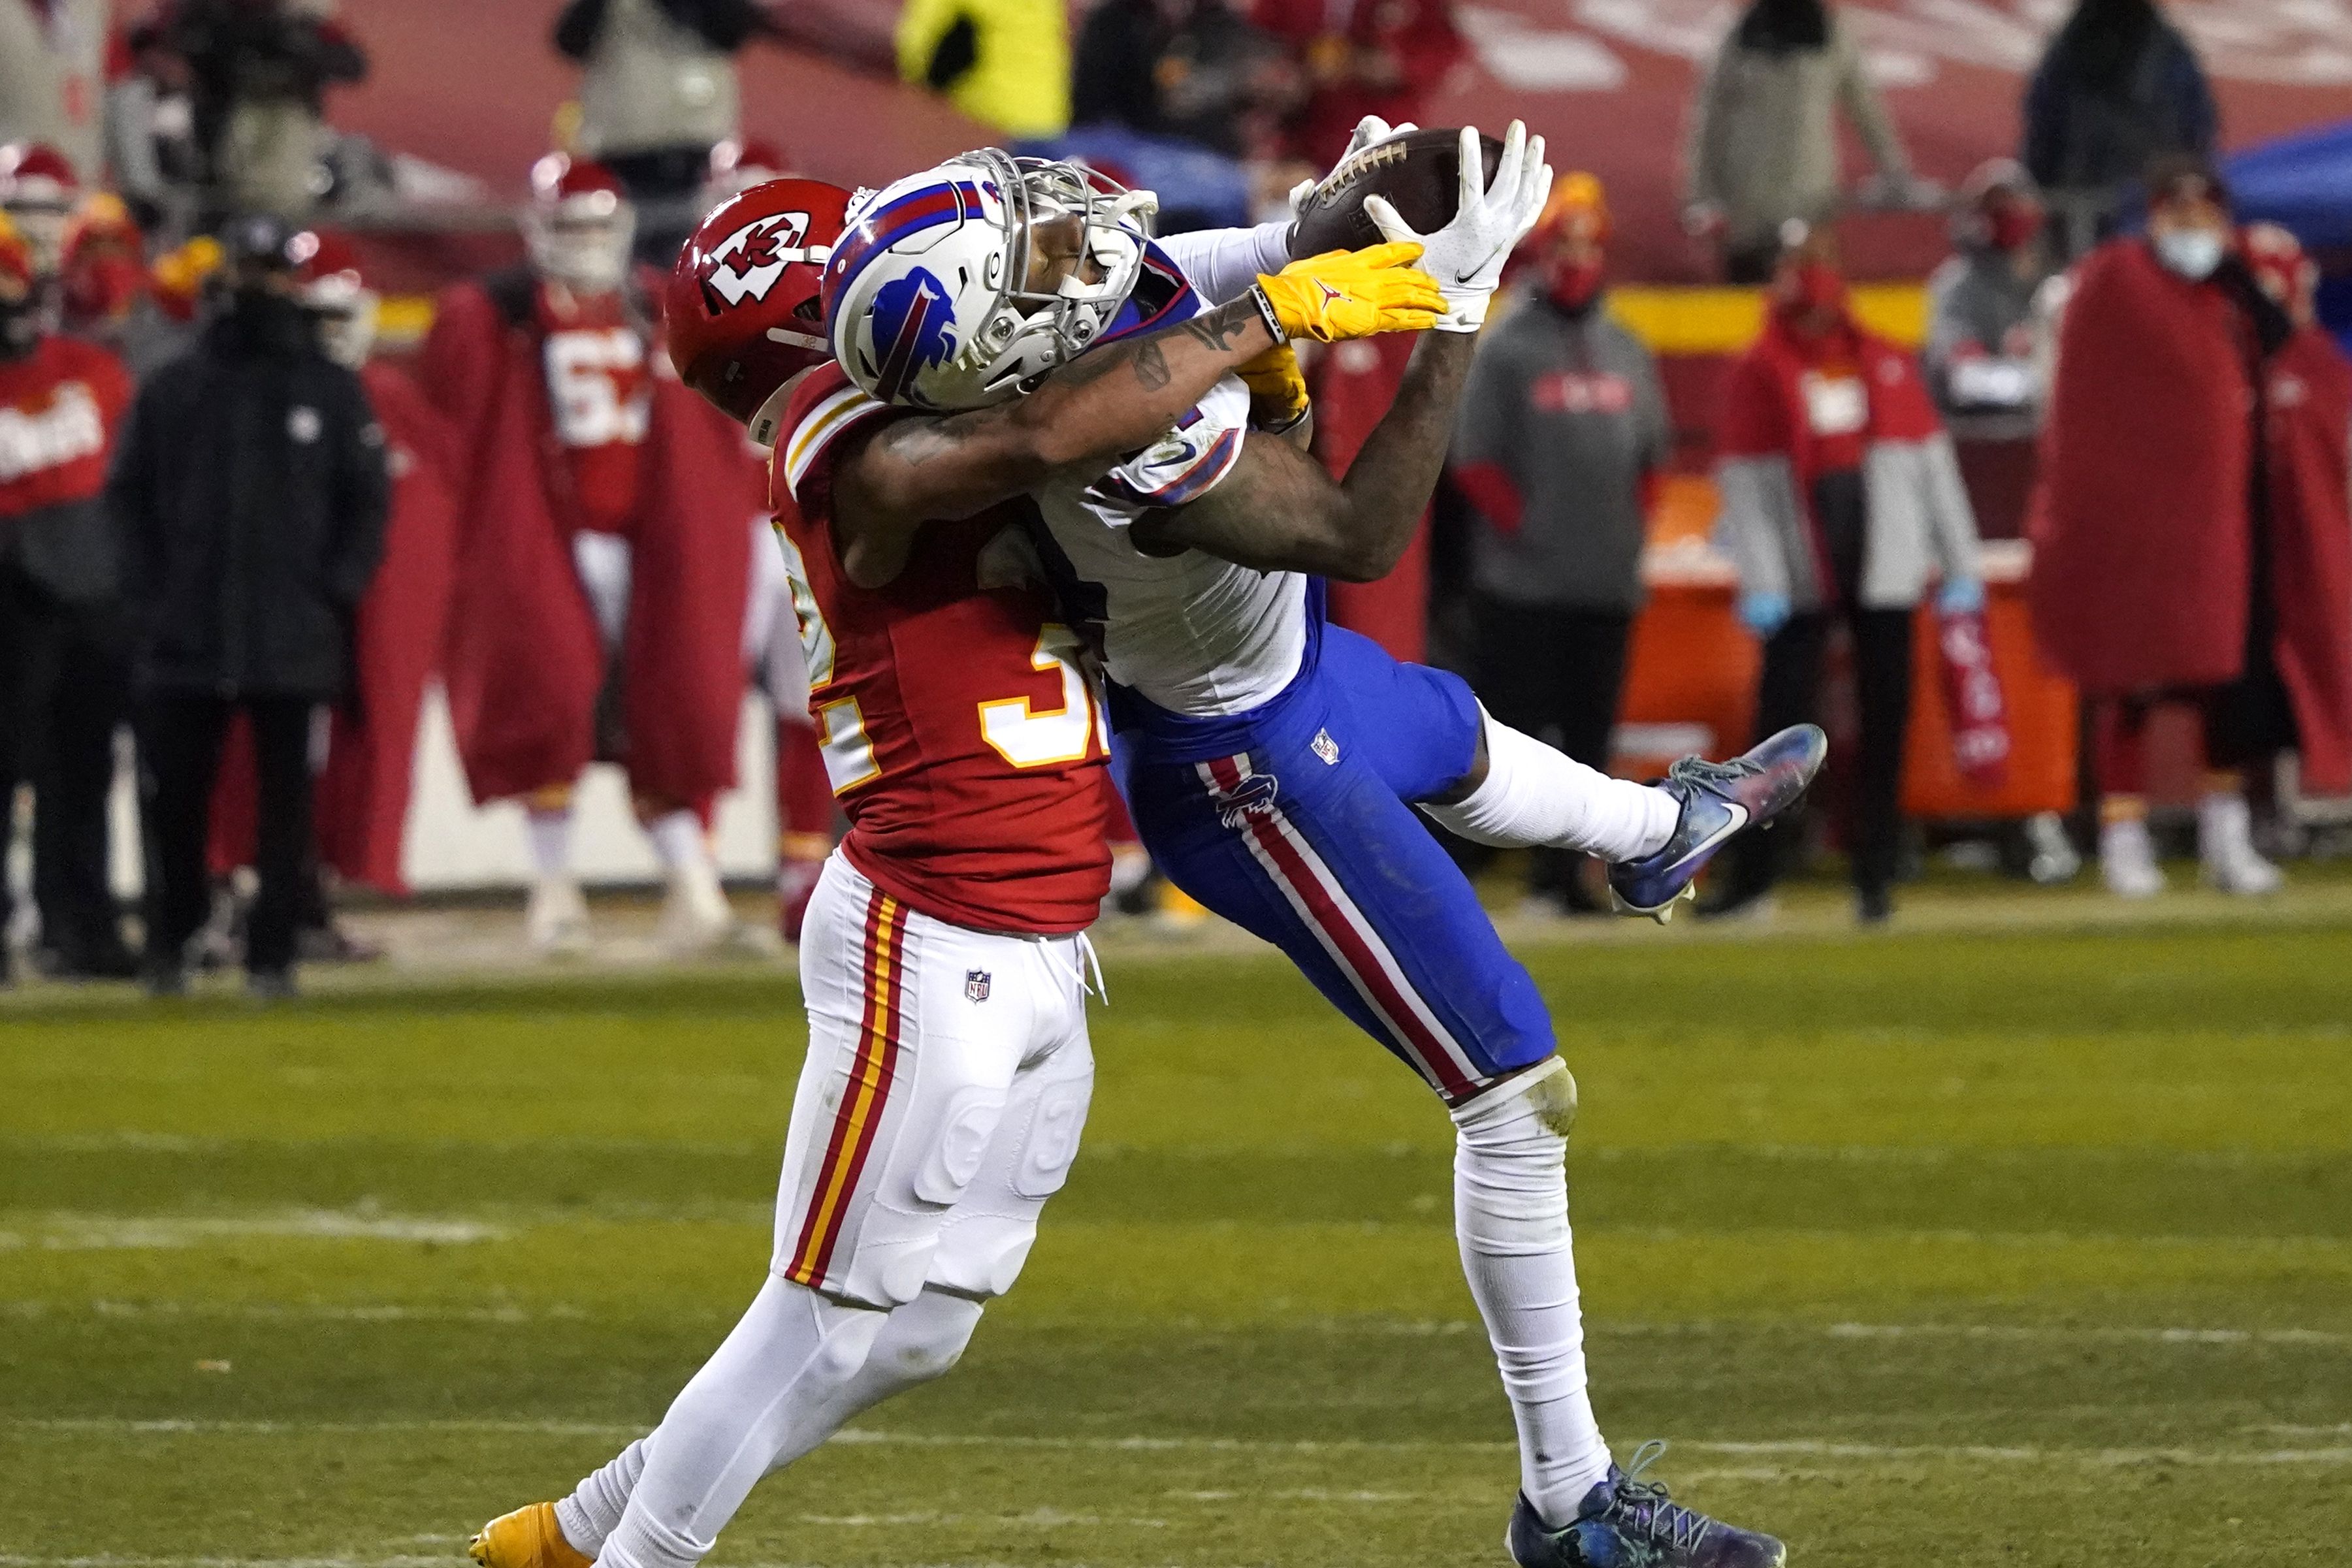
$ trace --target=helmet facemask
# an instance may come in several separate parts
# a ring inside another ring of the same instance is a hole
[[[983,385],[992,401],[1027,390],[1035,380],[1086,350],[1106,331],[1137,284],[1157,198],[1150,192],[1129,192],[1115,183],[1075,163],[1030,158],[1015,159],[991,148],[965,156],[993,174],[1003,195],[1005,277],[986,281],[1001,289],[1001,302],[985,321],[970,350],[995,371]],[[1042,257],[1039,239],[1049,230],[1075,225],[1066,269],[1047,288],[1032,286]]]
[[[635,208],[611,191],[589,191],[560,197],[527,209],[522,221],[523,234],[534,270],[542,277],[580,294],[595,295],[614,292],[626,281],[635,226]]]

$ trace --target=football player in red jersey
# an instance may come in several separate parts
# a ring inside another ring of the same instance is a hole
[[[443,295],[419,371],[429,397],[460,432],[458,569],[444,673],[459,749],[476,799],[524,800],[536,872],[527,928],[542,952],[578,952],[587,945],[586,910],[569,864],[572,786],[591,759],[625,762],[638,810],[671,881],[665,935],[677,946],[704,947],[736,935],[705,837],[713,800],[732,784],[743,677],[742,628],[752,559],[745,522],[762,508],[759,471],[742,457],[741,434],[667,373],[651,310],[629,270],[634,214],[609,171],[555,154],[540,162],[523,221],[530,266],[457,286]]]
[[[108,462],[133,395],[131,379],[115,356],[97,345],[52,331],[35,252],[5,215],[0,215],[0,801],[10,800],[32,758],[47,755],[53,762],[38,787],[38,853],[46,858],[88,836],[54,832],[59,822],[89,811],[98,815],[96,864],[59,884],[57,866],[37,865],[47,944],[67,974],[119,976],[131,969],[104,879],[103,787],[74,793],[57,787],[56,753],[90,696],[67,678],[78,645],[93,638],[92,622],[108,623],[119,589],[115,547],[104,502]],[[0,930],[9,923],[10,894],[0,878]],[[6,947],[0,943],[0,985],[8,979]]]
[[[707,218],[682,256],[668,296],[669,339],[683,378],[776,448],[774,497],[830,775],[854,825],[825,868],[808,913],[800,961],[811,1036],[785,1151],[771,1275],[740,1323],[647,1438],[633,1444],[562,1500],[520,1510],[488,1524],[469,1548],[483,1568],[681,1568],[698,1561],[760,1477],[811,1450],[857,1413],[953,1365],[988,1302],[1012,1286],[1076,1152],[1094,1076],[1086,1028],[1086,929],[1109,882],[1103,826],[1106,739],[1091,666],[1058,615],[1029,541],[1023,493],[1054,473],[1100,470],[1168,428],[1224,374],[1286,348],[1309,296],[1349,319],[1344,335],[1426,327],[1440,298],[1405,246],[1294,263],[1286,280],[1174,328],[1111,343],[1047,375],[1021,401],[923,424],[923,440],[885,439],[907,413],[866,399],[825,355],[819,274],[841,225],[846,193],[795,179],[747,191]]]

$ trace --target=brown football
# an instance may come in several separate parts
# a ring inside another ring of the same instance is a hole
[[[1362,208],[1366,196],[1383,195],[1405,224],[1425,235],[1443,227],[1454,214],[1458,192],[1460,130],[1420,129],[1373,145],[1346,158],[1309,193],[1298,214],[1291,251],[1302,257],[1336,249],[1359,249],[1381,243],[1383,237]],[[1485,177],[1491,181],[1499,161],[1501,142],[1492,136],[1482,136]]]

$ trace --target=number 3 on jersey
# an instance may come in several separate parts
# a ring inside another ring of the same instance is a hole
[[[1094,688],[1083,664],[1083,643],[1069,628],[1051,623],[1044,625],[1030,663],[1040,673],[1059,671],[1062,700],[1057,709],[1039,712],[1026,695],[978,703],[977,713],[982,736],[998,754],[1016,768],[1039,768],[1081,761],[1087,757],[1098,727]]]
[[[982,738],[1016,769],[1053,767],[1084,760],[1108,728],[1097,712],[1097,695],[1085,665],[1082,641],[1068,627],[1044,624],[1030,661],[1035,672],[1059,674],[1062,701],[1055,708],[1041,709],[1025,695],[982,701],[975,708]],[[856,697],[814,701],[811,712],[818,726],[828,778],[835,794],[843,794],[880,776],[881,769]],[[797,546],[781,528],[776,534],[785,556],[787,573],[812,690],[820,692],[835,679],[835,643],[807,580],[805,564]]]

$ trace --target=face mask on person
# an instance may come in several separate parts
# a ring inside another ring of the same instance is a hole
[[[1990,215],[1987,233],[1990,246],[1997,251],[2007,254],[2021,250],[2034,239],[2042,225],[2042,217],[2038,209],[2020,204],[2011,204],[1998,209]]]
[[[2179,277],[2200,282],[2212,276],[2221,260],[2227,245],[2221,235],[2209,228],[2167,229],[2154,235],[2154,248],[2161,265]]]
[[[1837,269],[1821,261],[1810,261],[1800,264],[1779,297],[1778,308],[1783,316],[1794,320],[1816,314],[1843,316],[1846,303],[1846,284]]]
[[[1580,314],[1591,308],[1601,289],[1604,264],[1598,258],[1577,260],[1556,258],[1547,263],[1544,280],[1547,298],[1558,308],[1571,314]]]

